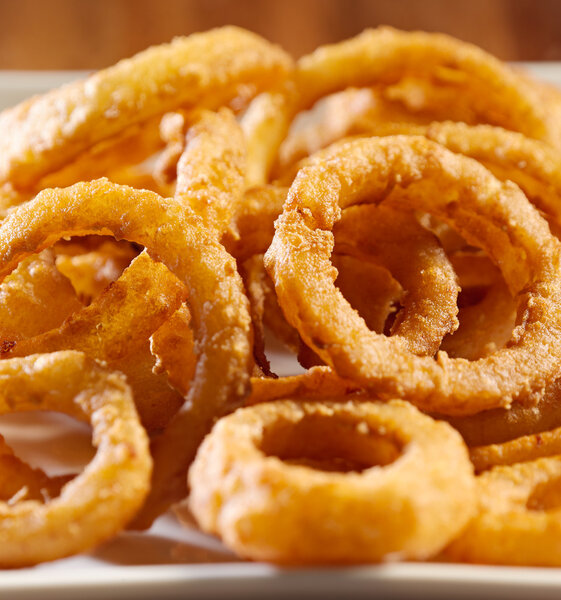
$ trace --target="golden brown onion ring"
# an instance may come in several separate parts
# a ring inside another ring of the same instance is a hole
[[[436,414],[432,414],[433,417],[446,420],[461,433],[468,446],[483,446],[496,443],[503,443],[528,434],[540,433],[561,426],[561,412],[559,408],[561,400],[561,379],[557,378],[547,385],[538,402],[535,406],[524,406],[520,404],[513,404],[509,409],[499,408],[464,417],[453,417]]]
[[[24,260],[0,285],[0,339],[5,350],[14,342],[37,335],[61,325],[66,318],[83,308],[70,281],[57,270],[53,253],[45,250],[39,255]]]
[[[401,308],[391,328],[391,333],[405,340],[408,350],[419,355],[435,355],[445,335],[454,331],[458,328],[457,311],[457,298],[459,289],[454,271],[438,242],[433,235],[418,224],[411,212],[404,212],[389,206],[363,205],[347,207],[333,228],[335,243],[334,252],[349,254],[364,261],[373,260],[386,268],[405,290]]]
[[[248,92],[253,95],[286,77],[291,68],[291,61],[285,52],[254,34],[235,27],[224,27],[207,32],[176,39],[172,43],[150,48],[107,69],[98,72],[85,80],[70,84],[41,96],[36,97],[2,113],[0,117],[0,182],[11,181],[18,187],[31,187],[41,177],[68,163],[97,142],[118,134],[133,125],[182,106],[206,105],[214,109]]]
[[[561,551],[558,538],[561,534],[561,458],[557,456],[508,466],[498,466],[478,476],[477,490],[479,498],[478,512],[461,534],[445,551],[445,556],[449,559],[480,563],[533,566],[561,566]]]
[[[64,236],[95,234],[110,235],[144,245],[153,259],[164,263],[188,288],[197,358],[195,377],[189,390],[185,412],[179,418],[183,442],[174,456],[174,464],[166,467],[156,458],[155,475],[160,468],[173,470],[162,476],[163,487],[174,477],[183,482],[186,469],[204,435],[217,417],[234,409],[242,403],[249,390],[249,379],[253,364],[251,320],[242,281],[237,271],[235,261],[217,240],[214,232],[201,226],[200,219],[172,199],[164,199],[153,193],[116,185],[102,179],[94,182],[77,184],[69,188],[43,191],[32,201],[21,206],[0,225],[0,275],[6,275],[26,256],[52,244]],[[165,493],[154,485],[151,494]],[[166,498],[164,504],[172,501]]]
[[[517,309],[516,302],[503,281],[499,280],[487,290],[482,300],[478,303],[461,308],[458,315],[460,326],[454,333],[444,338],[440,349],[446,351],[449,356],[465,358],[469,360],[476,360],[490,355],[504,347],[511,338],[517,315]]]
[[[174,199],[183,206],[189,206],[195,214],[200,215],[206,227],[214,227],[220,235],[226,230],[235,212],[244,191],[246,156],[243,134],[232,112],[226,108],[217,112],[203,111],[187,133],[185,150],[180,156],[177,166],[177,181]]]
[[[189,506],[202,529],[219,535],[227,546],[243,557],[291,565],[379,562],[398,555],[402,558],[425,558],[432,555],[457,534],[473,513],[475,480],[464,445],[454,430],[423,415],[410,404],[398,401],[383,403],[368,402],[298,403],[286,400],[241,409],[219,421],[201,446],[189,475],[190,491]]]
[[[11,448],[0,434],[0,501],[8,502],[8,504],[13,504],[17,501],[26,500],[37,500],[41,502],[45,502],[59,495],[63,486],[73,478],[74,474],[66,475],[49,476],[39,468],[34,468],[16,456]]]
[[[156,359],[156,363],[153,369],[154,373],[166,373],[171,385],[184,396],[188,395],[189,388],[195,373],[196,361],[193,333],[190,327],[191,315],[188,306],[185,302],[150,336],[150,351]]]
[[[81,300],[87,304],[100,295],[110,284],[118,279],[125,269],[138,254],[138,250],[128,243],[118,243],[112,238],[104,238],[98,247],[90,249],[82,245],[79,239],[69,243],[56,244],[53,248],[56,254],[56,268],[69,279]]]
[[[3,384],[0,393],[0,412],[39,410],[54,410],[90,421],[93,428],[93,442],[97,449],[96,457],[83,472],[63,487],[60,496],[46,503],[34,500],[25,500],[8,504],[0,501],[0,566],[5,567],[20,567],[67,556],[89,549],[114,535],[125,526],[141,505],[149,488],[151,464],[146,433],[139,422],[130,390],[121,375],[107,372],[81,353],[69,351],[9,360],[0,362],[0,372]]]
[[[501,465],[512,465],[517,463],[530,461],[539,458],[557,455],[561,455],[561,427],[550,431],[526,435],[500,444],[493,444],[470,448],[470,457],[477,473]]]
[[[314,366],[301,374],[277,378],[255,377],[251,379],[252,391],[244,404],[249,405],[289,398],[303,400],[331,398],[340,397],[346,399],[347,396],[357,394],[364,395],[365,391],[361,386],[352,381],[343,379],[337,376],[329,366]]]
[[[369,123],[363,120],[358,122],[348,133],[352,134],[383,135],[408,134],[423,135],[455,152],[476,159],[494,173],[496,177],[503,181],[510,180],[515,182],[525,193],[530,200],[543,214],[548,221],[553,232],[557,235],[561,230],[561,210],[559,200],[561,193],[561,154],[558,149],[515,132],[487,125],[470,126],[463,123],[444,122],[422,127],[396,123],[389,126],[377,123]]]
[[[87,356],[106,363],[109,369],[124,372],[133,390],[136,406],[144,426],[151,430],[163,427],[183,403],[183,397],[170,387],[165,376],[159,376],[152,373],[154,360],[149,347],[149,337],[180,305],[186,295],[185,288],[169,271],[163,264],[155,262],[144,252],[138,256],[124,272],[122,276],[101,294],[94,302],[71,315],[60,327],[17,342],[0,354],[4,358],[65,350],[76,350],[84,352]]]
[[[266,257],[266,266],[273,277],[281,305],[287,317],[309,346],[341,376],[355,380],[385,396],[398,395],[411,401],[421,408],[451,415],[471,414],[495,407],[509,407],[513,400],[526,401],[533,399],[555,376],[561,344],[561,315],[557,309],[561,293],[559,242],[550,234],[546,223],[514,184],[500,182],[475,161],[453,153],[422,137],[396,136],[358,140],[324,153],[301,171],[290,190],[283,213],[277,221],[275,237]],[[512,293],[518,295],[520,317],[509,347],[478,361],[450,359],[442,352],[435,360],[411,355],[397,336],[388,339],[369,331],[334,286],[335,272],[329,261],[333,245],[332,229],[343,208],[367,200],[380,201],[395,184],[407,188],[410,206],[431,213],[456,227],[471,244],[482,247],[500,267]]]
[[[529,137],[542,140],[556,147],[561,146],[561,111],[558,103],[553,103],[543,96],[543,91],[528,78],[479,48],[441,34],[399,31],[388,27],[366,30],[354,38],[335,44],[323,46],[298,61],[295,74],[282,92],[267,92],[253,102],[259,101],[259,110],[265,124],[270,120],[268,115],[275,111],[276,119],[267,129],[267,136],[255,122],[253,129],[258,132],[256,146],[261,139],[261,155],[274,156],[287,133],[294,116],[301,111],[309,108],[321,98],[350,87],[364,87],[378,85],[383,89],[401,83],[413,74],[420,83],[425,79],[442,80],[446,83],[455,82],[462,97],[460,103],[470,109],[471,115],[469,122],[489,123],[520,132]],[[447,101],[452,115],[440,110],[438,119],[455,118],[457,103]],[[260,176],[253,183],[268,183],[270,170],[265,163]]]
[[[281,212],[288,190],[282,187],[268,185],[253,188],[246,190],[242,200],[238,206],[229,228],[224,233],[223,242],[228,251],[241,262],[257,254],[263,254],[269,246],[274,234],[274,222]]]

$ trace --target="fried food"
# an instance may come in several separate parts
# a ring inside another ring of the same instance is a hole
[[[561,427],[553,430],[524,436],[499,444],[470,448],[470,457],[477,473],[501,465],[510,465],[534,460],[538,458],[561,455]]]
[[[35,336],[56,327],[60,326],[64,320],[83,307],[70,281],[56,268],[54,255],[49,249],[36,256],[30,257],[22,262],[0,285],[0,338],[4,349],[23,339]]]
[[[58,169],[98,142],[119,134],[129,127],[182,106],[204,105],[213,108],[219,107],[248,92],[255,93],[286,77],[291,67],[291,61],[283,51],[254,34],[235,27],[225,27],[183,38],[177,38],[169,44],[154,47],[83,80],[34,98],[2,113],[0,117],[0,182],[8,181],[20,188],[31,187],[43,176]]]
[[[440,348],[453,358],[459,357],[474,360],[486,357],[505,347],[512,335],[516,321],[517,311],[517,305],[503,280],[499,280],[487,289],[481,301],[461,308],[458,315],[460,324],[458,330],[454,332],[443,340]]]
[[[58,243],[53,248],[56,255],[56,268],[70,280],[77,295],[85,304],[90,304],[93,299],[98,297],[110,284],[118,279],[125,269],[139,253],[130,243],[117,243],[112,239],[103,239],[99,246],[90,248],[79,243]]]
[[[499,408],[481,412],[474,415],[463,417],[455,417],[433,414],[435,418],[447,420],[451,424],[459,431],[469,447],[487,445],[506,442],[525,435],[540,433],[561,426],[561,414],[559,410],[559,406],[561,395],[561,380],[557,378],[547,385],[535,405],[528,406],[513,404],[509,409]]]
[[[368,101],[373,108],[369,116],[370,122],[404,121],[413,123],[452,119],[472,124],[486,123],[522,133],[528,137],[541,140],[558,148],[561,129],[561,104],[556,93],[547,93],[528,76],[520,73],[477,47],[442,34],[398,31],[387,26],[365,31],[351,39],[317,48],[314,52],[299,59],[294,73],[281,90],[268,91],[256,98],[249,143],[255,156],[268,157],[259,163],[258,175],[252,178],[255,185],[267,182],[269,174],[279,172],[272,162],[297,115],[325,97],[350,88],[372,88],[381,99],[383,109],[377,110],[375,95]],[[335,141],[335,134],[329,134],[332,125],[327,125],[326,135],[318,134],[315,139]],[[347,106],[346,111],[359,117],[364,111],[354,111]],[[350,120],[344,117],[337,120],[344,125]],[[281,153],[281,168],[287,165]]]
[[[166,373],[170,384],[184,396],[186,396],[194,376],[196,366],[195,345],[192,331],[190,327],[191,315],[188,306],[184,303],[150,336],[150,352],[156,359],[156,363],[153,369],[154,373]]]
[[[459,289],[454,272],[444,252],[434,237],[417,223],[411,212],[401,211],[385,205],[349,206],[333,228],[335,243],[334,252],[349,254],[364,261],[370,259],[385,267],[405,291],[400,307],[389,333],[404,340],[408,349],[418,355],[434,355],[440,346],[444,336],[458,328],[457,311],[457,296]]]
[[[163,199],[154,193],[116,185],[104,179],[93,182],[77,184],[68,188],[44,190],[32,201],[23,205],[0,224],[0,274],[10,272],[21,259],[52,244],[63,237],[91,234],[109,235],[143,244],[153,259],[163,262],[187,287],[198,359],[195,379],[189,389],[189,420],[204,422],[208,428],[216,417],[233,409],[242,403],[247,391],[252,364],[251,337],[251,321],[242,282],[233,259],[216,240],[215,231],[200,226],[200,219],[172,199]],[[184,444],[194,453],[205,425]]]
[[[421,558],[432,555],[462,528],[473,512],[475,503],[472,469],[461,441],[454,430],[421,414],[410,404],[402,402],[376,403],[372,402],[304,403],[285,400],[242,409],[220,421],[202,444],[189,475],[191,490],[189,506],[202,529],[220,535],[225,544],[241,556],[283,564],[329,564],[378,562],[398,555],[403,558]]]
[[[329,366],[313,366],[304,373],[297,375],[281,377],[282,378],[255,377],[251,378],[251,393],[246,400],[246,405],[250,405],[288,398],[308,400],[313,399],[344,397],[351,395],[365,395],[365,390],[359,384],[350,380],[345,380],[337,376]]]
[[[15,455],[11,447],[6,443],[4,438],[0,435],[0,501],[10,504],[24,500],[36,500],[42,502],[47,502],[59,495],[63,486],[74,478],[74,475],[48,476],[43,470],[32,467]]]
[[[203,530],[217,535],[240,557],[289,565],[325,565],[438,558],[509,564],[560,564],[554,535],[559,523],[561,300],[561,153],[561,94],[473,46],[442,35],[378,28],[293,61],[280,49],[250,32],[227,26],[150,49],[89,77],[0,113],[0,396],[7,410],[56,410],[92,423],[98,455],[82,474],[50,475],[19,458],[0,435],[0,566],[21,566],[82,552],[126,527],[144,529],[179,499]],[[296,355],[305,372],[278,378],[268,356],[271,332]]]
[[[548,221],[552,232],[557,235],[561,227],[561,213],[558,199],[561,192],[561,155],[558,150],[545,143],[524,136],[518,133],[487,125],[469,126],[463,123],[444,122],[440,124],[436,122],[424,127],[417,126],[413,128],[406,124],[392,124],[388,127],[375,123],[357,122],[349,133],[366,135],[403,134],[424,135],[453,151],[475,159],[482,163],[502,181],[511,180],[517,184]]]
[[[547,225],[516,186],[499,182],[484,167],[423,138],[398,136],[360,140],[338,146],[301,170],[290,190],[283,212],[276,223],[275,236],[264,262],[273,280],[285,315],[310,347],[343,378],[353,379],[384,396],[398,395],[413,402],[422,409],[453,415],[465,415],[496,407],[509,407],[513,400],[523,401],[540,392],[556,372],[556,355],[561,285],[556,269],[559,262],[559,243],[550,233]],[[413,356],[398,338],[385,338],[369,331],[334,287],[335,272],[329,261],[333,246],[332,228],[340,217],[341,209],[365,200],[381,200],[396,183],[407,188],[410,206],[429,212],[454,225],[472,244],[482,246],[500,267],[511,292],[519,295],[519,314],[525,314],[524,322],[518,322],[511,345],[482,360],[470,362],[440,354],[437,359]]]
[[[59,327],[33,337],[29,337],[11,345],[2,352],[3,358],[67,350],[77,350],[104,363],[111,369],[123,372],[133,391],[135,402],[143,425],[150,430],[158,429],[164,426],[183,403],[183,397],[170,387],[166,377],[153,374],[152,370],[155,360],[150,351],[149,338],[180,305],[186,296],[185,288],[162,263],[155,262],[144,252],[134,259],[121,278],[108,288],[91,304],[74,313]]]
[[[0,361],[0,370],[3,384],[0,393],[0,412],[39,410],[55,410],[89,421],[93,428],[93,442],[97,449],[96,457],[84,471],[62,488],[60,496],[45,503],[35,500],[0,502],[0,564],[4,567],[19,567],[56,559],[89,549],[114,535],[125,526],[141,505],[149,488],[151,464],[146,433],[139,423],[131,392],[121,375],[106,371],[79,352],[63,352]]]
[[[478,477],[477,493],[479,497],[477,513],[462,533],[446,550],[445,555],[450,558],[467,562],[535,566],[561,566],[561,556],[558,543],[561,514],[559,506],[561,474],[561,459],[557,456],[508,466],[500,466],[485,472]]]
[[[243,134],[232,112],[227,109],[222,109],[217,112],[204,111],[187,133],[185,150],[180,156],[177,166],[177,183],[174,197],[179,204],[190,207],[194,213],[200,216],[208,228],[215,227],[220,236],[228,226],[243,193],[245,180],[246,153]]]
[[[436,78],[444,82],[452,82],[456,89],[456,99],[469,97],[469,106],[480,122],[492,124],[523,133],[527,136],[559,146],[559,112],[552,109],[551,104],[543,101],[535,87],[513,69],[475,46],[464,43],[444,35],[421,32],[404,32],[385,27],[367,31],[342,43],[324,46],[299,60],[296,72],[297,85],[300,91],[299,107],[309,107],[319,98],[349,86],[362,87],[379,83],[386,85],[396,83],[412,72],[418,80]]]

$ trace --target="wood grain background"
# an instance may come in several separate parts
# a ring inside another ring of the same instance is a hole
[[[308,52],[320,44],[337,41],[356,34],[366,27],[388,24],[400,28],[445,32],[479,45],[506,60],[561,60],[561,1],[557,0],[0,0],[0,69],[89,69],[107,66],[152,44],[168,41],[173,37],[229,23],[247,27],[282,45],[296,56]]]

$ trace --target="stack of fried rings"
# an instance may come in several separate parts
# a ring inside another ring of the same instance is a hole
[[[145,528],[174,503],[181,519],[188,510],[203,531],[215,534],[241,557],[289,565],[340,564],[435,558],[526,565],[561,565],[556,533],[560,530],[561,428],[559,361],[561,357],[561,209],[561,94],[470,45],[437,34],[407,33],[381,28],[318,50],[294,63],[281,49],[244,30],[226,27],[153,48],[82,81],[32,99],[0,114],[0,295],[1,411],[56,410],[91,423],[97,455],[80,475],[53,476],[23,462],[0,436],[0,566],[25,566],[87,550],[127,527]],[[303,373],[277,378],[266,352],[270,334],[297,354]]]

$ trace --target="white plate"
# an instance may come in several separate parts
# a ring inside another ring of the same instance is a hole
[[[280,569],[262,564],[240,562],[214,539],[180,525],[172,515],[165,515],[146,533],[126,532],[89,554],[41,565],[34,568],[0,572],[0,598],[23,600],[135,598],[269,598],[313,597],[324,598],[473,598],[477,596],[493,599],[561,598],[561,569],[509,568],[430,563],[421,564],[405,563],[366,567],[333,569]],[[76,426],[69,430],[66,420],[52,416],[32,418],[27,413],[23,421],[18,414],[1,418],[0,430],[25,459],[42,455],[45,447],[49,448],[49,463],[41,463],[54,470],[71,455],[78,464],[91,454],[87,429]],[[43,92],[75,78],[79,73],[0,72],[0,110],[33,94]],[[561,63],[556,63],[527,64],[536,75],[561,87]],[[277,353],[274,359],[286,374],[294,368]]]

